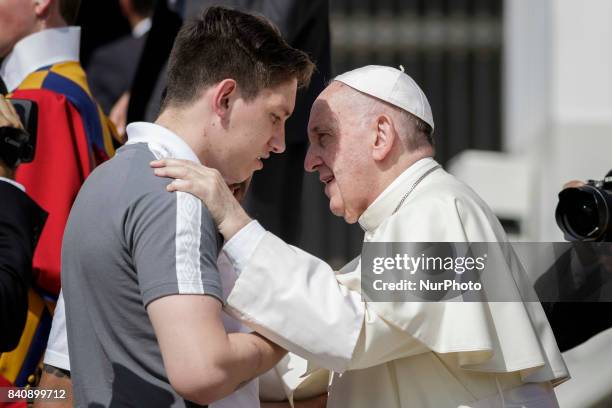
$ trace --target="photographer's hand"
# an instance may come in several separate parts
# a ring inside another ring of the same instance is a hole
[[[0,95],[0,128],[5,127],[13,127],[23,129],[23,127],[16,112],[11,103],[6,100],[4,96]],[[10,179],[14,179],[14,175],[15,169],[10,167],[0,159],[0,177],[2,177]]]
[[[119,139],[118,142],[125,143],[126,139],[127,111],[128,111],[130,96],[130,92],[124,92],[121,96],[116,102],[113,106],[111,110],[109,115],[109,119],[113,122],[116,128]]]
[[[12,105],[4,96],[0,95],[0,127],[13,127],[23,129],[21,122],[17,113]]]
[[[563,189],[570,188],[576,188],[585,185],[585,183],[584,181],[576,180],[571,180],[563,185]]]
[[[14,180],[14,169],[8,166],[0,159],[0,177],[1,177],[9,179]]]

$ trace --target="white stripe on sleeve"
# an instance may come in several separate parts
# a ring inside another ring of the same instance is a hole
[[[177,202],[176,237],[175,243],[176,247],[176,272],[179,294],[204,294],[202,279],[200,271],[201,216],[202,210],[200,202],[197,198],[190,194],[182,192],[176,192]]]

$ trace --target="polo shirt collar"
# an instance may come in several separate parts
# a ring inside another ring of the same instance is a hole
[[[135,122],[129,124],[126,129],[128,137],[127,145],[138,143],[146,143],[158,158],[172,158],[188,160],[198,163],[201,163],[196,155],[186,142],[173,132],[166,128],[155,123],[141,122]]]

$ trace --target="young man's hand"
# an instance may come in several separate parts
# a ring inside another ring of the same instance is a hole
[[[323,394],[321,395],[307,400],[297,401],[294,404],[295,408],[325,408],[327,404],[327,394]]]
[[[230,187],[237,191],[245,190],[247,186],[233,185],[229,187],[217,170],[187,160],[171,159],[154,160],[151,164],[157,176],[175,178],[167,187],[168,191],[180,191],[190,193],[201,199],[210,212],[220,232],[227,241],[237,232],[251,221],[249,217],[236,199]]]
[[[327,403],[327,394],[322,394],[322,395],[312,398],[306,400],[294,401],[294,408],[325,408]],[[261,402],[261,408],[291,408],[290,402]]]

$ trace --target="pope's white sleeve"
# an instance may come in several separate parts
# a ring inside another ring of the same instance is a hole
[[[342,373],[350,366],[351,358],[361,331],[364,317],[364,305],[359,294],[339,284],[331,267],[323,261],[297,248],[290,246],[267,231],[257,244],[248,261],[242,264],[240,274],[228,298],[226,307],[228,312],[279,345],[309,360],[316,365]],[[236,259],[236,254],[227,254],[233,263]]]
[[[352,359],[348,368],[352,370],[367,368],[385,363],[391,361],[431,351],[427,346],[396,326],[388,322],[374,311],[369,309],[366,304],[366,311],[361,334],[354,349]]]
[[[255,219],[241,229],[229,240],[225,244],[223,248],[223,252],[230,261],[236,275],[240,275],[246,264],[252,255],[260,241],[264,236],[266,231]]]

